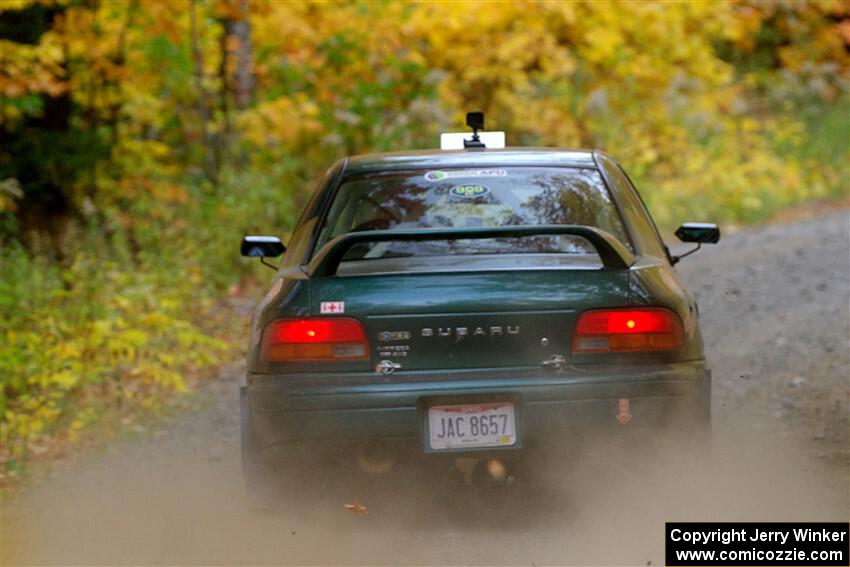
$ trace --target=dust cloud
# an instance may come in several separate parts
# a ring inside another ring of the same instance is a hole
[[[111,446],[108,452],[60,468],[16,498],[4,500],[2,512],[2,564],[170,564],[597,564],[662,565],[665,521],[847,521],[850,516],[848,397],[850,273],[847,251],[850,217],[845,210],[802,221],[769,226],[725,237],[722,249],[701,252],[680,265],[680,275],[699,298],[708,359],[713,371],[714,442],[710,452],[694,441],[646,435],[612,435],[599,439],[577,431],[563,436],[559,453],[529,458],[513,484],[456,485],[445,471],[399,465],[379,477],[359,476],[352,460],[306,472],[315,480],[313,490],[301,489],[274,514],[253,514],[246,509],[239,460],[238,386],[245,369],[232,368],[203,388],[206,406],[179,418],[151,438]],[[354,514],[343,506],[356,500],[368,508],[368,514]]]
[[[848,473],[818,460],[807,460],[805,449],[740,423],[717,426],[710,451],[694,442],[639,435],[586,438],[580,434],[563,444],[560,453],[535,455],[520,464],[513,484],[483,482],[468,486],[434,470],[423,471],[403,463],[381,476],[358,475],[346,469],[315,471],[316,484],[272,513],[249,511],[245,504],[236,444],[211,452],[175,446],[161,438],[145,450],[130,446],[61,472],[3,507],[3,564],[424,564],[663,564],[664,521],[848,520]],[[356,500],[368,508],[368,514],[354,514],[343,505]]]

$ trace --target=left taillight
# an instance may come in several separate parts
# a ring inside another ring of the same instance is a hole
[[[364,327],[358,320],[349,318],[318,318],[311,319],[275,320],[268,324],[263,332],[261,355],[265,361],[321,361],[344,360],[369,360],[369,346]]]
[[[663,308],[632,308],[628,309],[603,309],[586,311],[580,316],[575,328],[572,351],[576,354],[608,352],[637,352],[674,350],[682,347],[684,343],[684,335],[681,321],[674,312]]]

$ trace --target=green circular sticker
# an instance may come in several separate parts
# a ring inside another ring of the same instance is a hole
[[[425,174],[425,178],[430,181],[438,181],[446,177],[446,173],[442,171],[430,171]]]
[[[479,197],[488,194],[489,190],[486,186],[478,184],[465,184],[461,185],[457,185],[451,188],[450,193],[452,195],[458,197],[470,199]]]

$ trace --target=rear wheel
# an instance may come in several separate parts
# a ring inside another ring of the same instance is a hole
[[[714,447],[712,420],[712,378],[711,371],[707,369],[703,383],[703,388],[699,406],[701,411],[698,416],[693,428],[693,432],[694,440],[698,448],[710,457],[712,456]]]
[[[278,499],[276,477],[273,466],[261,453],[251,417],[250,402],[244,387],[240,392],[240,404],[241,450],[242,470],[247,492],[248,504],[252,509],[265,510],[275,509],[276,500]]]

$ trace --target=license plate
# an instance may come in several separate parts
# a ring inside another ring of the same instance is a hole
[[[516,425],[514,405],[508,402],[498,402],[480,404],[431,406],[428,411],[429,438],[431,448],[437,450],[465,448],[510,446],[516,443]]]

